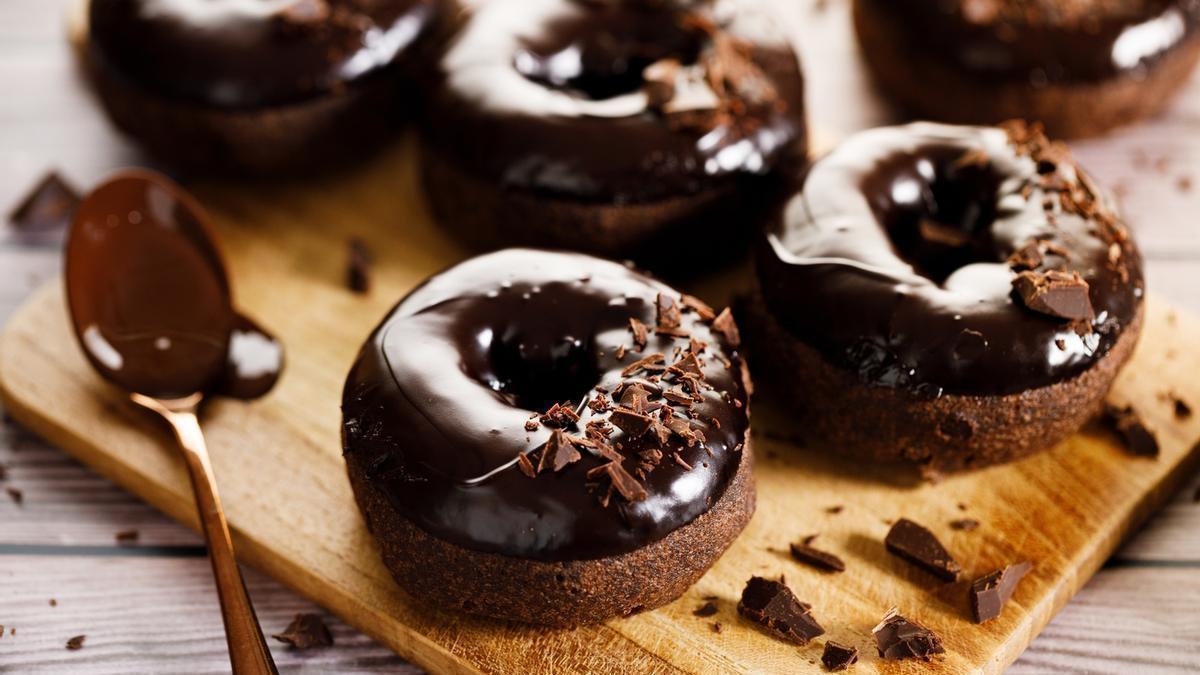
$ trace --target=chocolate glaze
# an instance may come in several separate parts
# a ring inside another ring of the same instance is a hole
[[[594,202],[637,203],[700,192],[736,179],[766,174],[786,162],[802,162],[806,149],[802,77],[796,55],[787,44],[762,28],[762,15],[736,1],[738,13],[733,23],[719,28],[753,46],[751,56],[778,92],[777,105],[747,111],[740,119],[728,119],[708,130],[682,127],[655,110],[643,72],[649,64],[671,58],[689,67],[713,40],[694,20],[707,21],[709,14],[702,8],[682,9],[679,2],[646,3],[629,0],[495,0],[468,16],[443,53],[428,99],[425,140],[456,159],[464,169],[506,188],[532,191],[546,196]]]
[[[1071,3],[1042,2],[1040,8],[1030,9],[1032,3],[997,0],[998,13],[969,11],[970,1],[935,2],[927,0],[856,0],[868,10],[886,17],[898,33],[908,37],[914,52],[933,53],[945,63],[954,65],[976,80],[1027,81],[1039,87],[1052,83],[1096,82],[1127,73],[1135,77],[1184,42],[1195,39],[1200,22],[1200,0],[1119,0],[1092,2],[1089,9],[1070,13],[1060,8]]]
[[[76,210],[66,247],[66,289],[74,328],[86,357],[104,377],[131,391],[159,398],[177,398],[200,392],[250,399],[266,393],[274,384],[282,366],[282,348],[278,341],[234,310],[224,266],[203,210],[187,193],[164,177],[147,171],[126,171],[108,179],[85,197]]]
[[[1017,152],[1003,129],[919,123],[858,133],[812,167],[802,185],[763,237],[757,254],[759,285],[771,314],[797,338],[872,385],[907,388],[920,395],[937,396],[943,393],[984,395],[1007,394],[1052,384],[1080,373],[1106,354],[1140,309],[1143,287],[1139,255],[1131,239],[1118,243],[1118,263],[1111,264],[1112,246],[1096,219],[1063,211],[1058,194],[1042,187],[1038,161]],[[1077,271],[1087,281],[1095,318],[1083,336],[1068,322],[1031,311],[1013,297],[1009,256],[1035,238],[1049,250],[1044,268]],[[923,218],[963,234],[962,247],[920,234]],[[1059,162],[1055,176],[1072,185],[1092,183],[1068,161]],[[987,162],[972,161],[969,153],[986,156]],[[1044,201],[1053,199],[1053,209],[1047,214]]]
[[[346,0],[90,0],[89,22],[92,50],[102,65],[149,91],[182,101],[225,109],[249,109],[300,102],[344,87],[388,69],[401,59],[442,10],[439,0],[378,0],[366,3]],[[310,17],[306,19],[285,19],[289,12]]]
[[[708,440],[688,448],[672,437],[670,444],[692,468],[687,470],[667,457],[642,482],[650,496],[634,503],[614,496],[606,508],[588,486],[587,471],[603,463],[590,455],[556,473],[546,471],[531,479],[518,469],[516,455],[542,445],[551,433],[545,426],[527,432],[525,423],[555,400],[577,403],[627,380],[620,371],[644,354],[660,351],[668,354],[688,340],[651,335],[643,353],[633,352],[629,317],[654,325],[656,293],[679,295],[669,288],[617,264],[582,255],[511,249],[474,258],[431,278],[399,303],[366,342],[348,378],[343,397],[345,452],[369,467],[368,475],[406,518],[436,537],[470,549],[542,560],[592,559],[627,552],[662,537],[704,513],[722,494],[738,469],[748,427],[747,398],[739,355],[723,349],[715,333],[692,312],[684,312],[682,328],[709,345],[703,355],[705,380],[713,387],[695,407],[694,424]],[[647,440],[630,441],[618,430],[611,438],[627,459],[643,448]],[[580,430],[592,419],[609,417],[581,405]],[[631,348],[621,361],[615,355],[622,344]],[[716,355],[723,352],[733,363],[728,369]]]

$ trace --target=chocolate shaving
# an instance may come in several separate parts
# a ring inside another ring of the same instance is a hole
[[[738,613],[780,638],[802,645],[823,634],[824,630],[811,614],[811,606],[799,601],[788,587],[782,582],[754,576],[747,583],[738,606]]]
[[[858,651],[856,647],[844,645],[828,639],[825,644],[821,659],[824,666],[828,671],[835,672],[846,670],[851,665],[857,662],[858,658]]]
[[[309,613],[298,613],[281,634],[272,634],[273,638],[287,644],[296,649],[303,650],[318,647],[328,647],[334,644],[333,636],[321,617],[317,614]]]
[[[537,469],[539,473],[549,468],[556,472],[560,471],[567,466],[580,460],[581,456],[567,435],[560,429],[555,429],[541,449],[540,459]]]
[[[709,617],[714,615],[718,612],[718,608],[714,601],[708,601],[693,611],[693,615],[699,617]]]
[[[575,412],[573,404],[567,400],[563,402],[553,404],[540,418],[541,423],[547,426],[556,427],[565,427],[574,424],[580,420],[579,415]]]
[[[714,320],[716,316],[714,310],[700,299],[688,294],[683,294],[681,298],[682,304],[687,308],[695,311],[701,320],[706,322],[710,322]]]
[[[528,419],[524,424],[524,429],[531,432],[537,430],[540,425],[537,419]]]
[[[703,373],[701,365],[697,356],[693,353],[689,352],[686,356],[670,365],[666,371],[672,374],[687,376],[703,379]]]
[[[346,282],[348,289],[355,293],[364,294],[369,292],[371,283],[370,274],[372,259],[366,244],[359,238],[350,238],[347,242],[347,253]]]
[[[1159,455],[1159,446],[1156,438],[1144,424],[1132,406],[1118,407],[1111,405],[1106,405],[1104,417],[1106,423],[1122,437],[1126,450],[1131,454],[1142,457],[1155,458]]]
[[[900,518],[890,529],[885,539],[886,549],[891,553],[917,566],[942,580],[949,582],[956,581],[961,573],[961,567],[928,529],[906,518]]]
[[[530,478],[534,478],[537,472],[534,466],[525,453],[520,453],[517,457],[517,464],[520,471]]]
[[[935,654],[943,654],[945,650],[939,637],[927,628],[898,614],[894,607],[872,631],[879,655],[884,658],[891,659],[917,658],[927,661]]]
[[[611,486],[628,502],[638,502],[647,498],[648,494],[644,487],[631,475],[623,467],[620,461],[611,461],[588,472],[589,478],[602,473],[606,474],[611,482]]]
[[[646,433],[651,427],[654,420],[650,417],[625,407],[619,407],[610,414],[609,421],[631,438],[636,438]]]
[[[595,413],[600,414],[608,411],[611,407],[610,403],[603,393],[598,393],[587,402],[587,407]]]
[[[810,542],[806,541],[802,543],[790,543],[791,556],[797,561],[821,570],[833,572],[843,572],[846,568],[845,564],[837,555],[811,547]]]
[[[1013,279],[1013,287],[1022,303],[1030,310],[1051,316],[1076,321],[1092,321],[1095,315],[1088,292],[1089,288],[1087,282],[1076,273],[1068,273],[1053,270],[1041,273],[1030,271],[1021,272]]]
[[[1039,242],[1035,240],[1029,242],[1009,256],[1008,261],[1009,266],[1015,271],[1032,271],[1043,265],[1044,259]]]
[[[656,328],[658,330],[679,328],[682,320],[681,313],[674,298],[663,293],[658,293],[656,300]]]
[[[659,351],[648,355],[624,368],[621,373],[623,377],[628,377],[640,370],[646,369],[665,362],[665,355]]]
[[[732,348],[737,348],[740,344],[740,334],[730,308],[725,307],[712,322],[712,328],[722,336],[726,345]]]
[[[77,635],[68,639],[65,645],[65,649],[74,651],[82,649],[83,646],[86,639],[86,635]]]
[[[43,233],[66,228],[69,223],[80,200],[78,192],[71,186],[55,171],[49,171],[9,214],[8,219],[11,225],[20,231],[32,233]]]
[[[1020,581],[1031,569],[1031,562],[1024,561],[993,572],[975,581],[971,587],[970,598],[973,617],[976,623],[982,623],[998,617]]]
[[[980,526],[980,522],[977,520],[969,518],[964,518],[951,521],[949,526],[953,529],[961,531],[972,531],[976,529]]]
[[[636,318],[631,317],[629,320],[629,325],[634,341],[635,350],[640,352],[646,347],[648,339],[648,329],[646,325]]]

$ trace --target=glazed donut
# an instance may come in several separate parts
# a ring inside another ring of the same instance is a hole
[[[90,0],[84,62],[100,99],[113,122],[167,164],[192,170],[271,174],[307,172],[380,146],[396,126],[394,118],[412,96],[415,85],[403,87],[403,71],[449,12],[441,0],[192,0]]]
[[[1055,444],[1098,411],[1114,377],[1134,347],[1141,327],[1143,287],[1139,253],[1107,196],[1074,164],[1064,144],[1048,141],[1039,128],[1013,122],[1002,128],[917,124],[859,132],[814,165],[756,249],[758,291],[746,311],[752,360],[767,364],[802,417],[802,424],[834,448],[870,458],[907,460],[934,474],[1012,460]]]
[[[752,516],[755,500],[748,432],[748,380],[736,349],[737,333],[728,310],[716,315],[702,303],[618,264],[578,254],[512,248],[471,259],[429,279],[399,303],[367,340],[348,378],[343,397],[345,459],[356,499],[398,584],[412,595],[443,608],[539,624],[568,625],[592,623],[665,604],[682,594],[726,549]]]
[[[854,0],[854,16],[862,52],[881,90],[918,117],[958,123],[990,124],[1014,117],[1042,121],[1050,134],[1062,137],[1090,136],[1158,113],[1188,78],[1200,55],[1200,0],[952,0],[946,3],[923,0]]]
[[[614,257],[634,257],[658,266],[666,259],[687,257],[685,249],[703,250],[708,256],[727,254],[734,240],[748,241],[781,167],[804,160],[806,149],[802,78],[796,54],[772,29],[766,14],[746,0],[692,3],[679,0],[491,0],[467,16],[443,52],[427,99],[422,170],[435,217],[476,247],[491,248],[520,244],[579,250]]]

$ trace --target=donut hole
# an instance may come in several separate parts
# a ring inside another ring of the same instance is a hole
[[[882,162],[877,170],[865,179],[863,187],[878,221],[887,233],[896,253],[922,275],[940,284],[960,268],[979,262],[995,262],[999,259],[991,229],[997,215],[997,201],[1003,178],[989,162],[973,160],[959,149],[944,149],[915,155],[903,154]]]
[[[683,26],[677,13],[665,6],[654,6],[650,3],[618,2],[592,8],[580,16],[552,23],[545,33],[549,37],[545,42],[525,44],[514,56],[514,67],[523,76],[546,87],[569,91],[592,100],[602,100],[638,91],[646,83],[642,72],[651,64],[664,59],[674,59],[685,65],[696,62],[703,43],[703,33],[698,29]]]
[[[533,335],[510,325],[502,331],[495,331],[486,357],[491,370],[485,376],[488,386],[499,394],[512,406],[535,411],[545,411],[555,403],[566,401],[578,403],[601,379],[594,347],[591,340],[567,334],[548,336]]]

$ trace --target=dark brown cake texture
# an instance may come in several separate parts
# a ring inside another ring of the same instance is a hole
[[[477,249],[522,245],[578,250],[613,258],[632,259],[658,270],[695,271],[696,261],[727,257],[746,246],[779,189],[779,180],[805,161],[807,148],[802,77],[797,57],[785,40],[765,29],[762,11],[739,0],[727,23],[717,23],[708,4],[669,0],[662,3],[496,0],[468,14],[446,46],[430,84],[422,140],[422,174],[436,219]]]
[[[314,173],[363,156],[387,144],[416,95],[415,72],[448,22],[453,0],[385,0],[367,5],[349,0],[279,0],[256,3],[197,3],[180,0],[87,0],[86,33],[81,36],[81,63],[112,122],[166,165],[193,172],[272,176]]]
[[[1087,137],[1157,114],[1187,80],[1200,55],[1200,4],[1192,0],[953,0],[945,3],[922,0],[854,0],[854,17],[860,48],[880,90],[917,117],[957,123],[990,124],[1017,117],[1042,121],[1054,136]]]
[[[1066,147],[1045,137],[1039,127],[1014,122],[1001,129],[922,123],[863,132],[817,163],[761,241],[757,251],[757,293],[746,303],[742,323],[752,362],[785,403],[796,411],[798,424],[833,450],[859,456],[916,463],[929,475],[1005,462],[1052,446],[1099,412],[1115,375],[1132,352],[1141,327],[1143,286],[1139,253],[1107,196],[1074,164]]]
[[[396,581],[407,593],[435,607],[536,624],[572,627],[662,606],[678,597],[707,570],[741,532],[755,510],[753,459],[749,444],[748,377],[737,350],[729,310],[717,311],[621,265],[582,255],[511,248],[475,258],[431,278],[402,301],[368,340],[347,380],[343,401],[345,461],[356,499]]]

